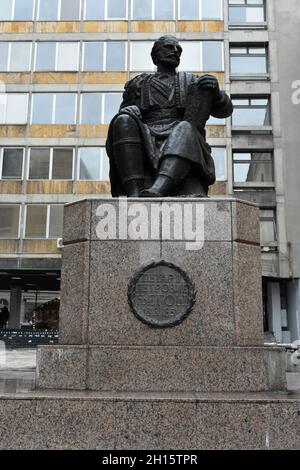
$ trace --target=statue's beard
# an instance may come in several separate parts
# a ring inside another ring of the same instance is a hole
[[[180,63],[180,59],[176,57],[167,57],[161,60],[160,59],[160,64],[176,69],[179,65]]]

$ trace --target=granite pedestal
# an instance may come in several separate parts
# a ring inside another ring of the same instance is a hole
[[[263,342],[263,328],[258,208],[254,205],[233,199],[201,199],[178,198],[174,199],[102,199],[86,200],[68,205],[65,209],[59,345],[38,348],[36,391],[21,397],[13,394],[5,398],[13,417],[14,426],[9,418],[5,419],[5,429],[0,435],[3,448],[116,449],[287,449],[300,447],[300,397],[287,395],[285,377],[285,354],[281,348],[265,348]],[[132,277],[140,268],[162,260],[178,266],[188,274],[194,285],[196,294],[193,309],[179,325],[165,328],[155,328],[140,321],[130,308],[128,301],[128,285]],[[32,445],[10,434],[26,420],[30,423],[28,430]],[[0,397],[0,417],[5,414],[5,399]]]

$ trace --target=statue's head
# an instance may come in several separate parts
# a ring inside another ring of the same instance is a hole
[[[157,66],[161,64],[174,69],[178,67],[180,63],[180,59],[182,52],[182,48],[179,43],[176,37],[169,35],[165,35],[158,39],[154,44],[151,54],[152,59],[154,64]]]

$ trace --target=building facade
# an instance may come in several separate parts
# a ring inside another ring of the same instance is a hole
[[[8,327],[18,328],[28,323],[37,306],[59,296],[63,204],[85,197],[110,194],[108,178],[109,166],[104,147],[109,123],[120,105],[124,83],[136,74],[154,71],[150,56],[153,41],[163,34],[175,34],[183,45],[181,69],[200,74],[211,73],[217,76],[223,89],[232,97],[235,109],[231,120],[209,120],[207,132],[216,166],[217,182],[211,189],[211,195],[232,195],[258,203],[260,207],[265,320],[266,328],[274,332],[277,341],[288,342],[300,339],[300,219],[298,212],[300,189],[298,178],[300,171],[298,122],[300,109],[300,73],[296,51],[299,35],[300,8],[297,0],[210,0],[142,0],[1,0],[0,20],[0,305],[8,304],[10,312]]]

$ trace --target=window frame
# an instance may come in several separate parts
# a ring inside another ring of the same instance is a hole
[[[275,188],[275,175],[274,158],[274,154],[273,150],[269,149],[254,149],[232,149],[232,174],[233,184],[234,188],[261,188],[259,189],[268,188]],[[235,164],[250,164],[252,163],[267,163],[271,166],[272,174],[272,181],[267,182],[259,182],[251,181],[247,182],[247,181],[243,182],[235,181]],[[251,158],[247,160],[235,159],[235,154],[250,154],[270,154],[270,160],[252,160]]]
[[[133,8],[134,2],[135,1],[131,0],[130,5],[130,20],[133,21],[162,21],[166,22],[171,21],[176,21],[176,0],[172,0],[173,6],[173,17],[169,19],[167,19],[155,18],[155,3],[157,0],[150,0],[151,2],[151,18],[146,18],[141,20],[133,18]],[[158,0],[160,1],[162,1],[163,0]]]
[[[79,14],[78,19],[69,20],[61,19],[61,0],[58,0],[57,12],[57,16],[56,19],[48,20],[41,20],[40,17],[40,6],[41,0],[37,0],[36,17],[36,21],[39,22],[61,22],[59,21],[68,22],[79,22],[81,21],[82,13],[82,1],[84,0],[79,0]]]
[[[10,146],[12,147],[6,146],[0,148],[0,180],[3,181],[21,181],[24,179],[25,159],[25,149],[24,147]],[[22,164],[21,177],[19,178],[12,178],[6,179],[8,178],[3,178],[3,167],[4,155],[4,151],[6,150],[9,149],[14,150],[12,149],[18,150],[22,149]]]
[[[233,79],[237,79],[240,77],[243,79],[247,78],[251,79],[252,78],[254,79],[261,78],[265,79],[269,77],[269,57],[268,44],[263,45],[259,44],[253,44],[249,43],[245,44],[235,43],[231,43],[229,49],[229,71],[231,80]],[[254,73],[248,72],[245,73],[241,72],[232,72],[232,68],[231,59],[234,57],[264,57],[266,65],[266,72],[252,72]],[[266,54],[259,54],[257,53],[253,54],[249,53],[249,49],[264,49]],[[247,49],[247,54],[241,54],[243,53],[232,54],[232,49]]]
[[[104,41],[98,40],[91,40],[87,41],[83,41],[82,46],[81,62],[80,67],[80,71],[86,73],[98,73],[109,72],[113,73],[124,72],[126,73],[128,70],[128,41],[124,40],[108,40]],[[107,44],[110,43],[124,43],[125,47],[125,52],[124,50],[125,58],[125,66],[123,70],[119,70],[113,71],[107,70]],[[85,70],[84,68],[86,49],[86,44],[90,44],[88,43],[98,44],[103,43],[103,55],[102,70]]]
[[[32,3],[31,20],[15,20],[15,12],[16,2],[17,1],[13,0],[11,2],[11,16],[10,20],[0,20],[2,23],[2,21],[5,22],[11,21],[12,22],[16,21],[17,22],[32,22],[34,21],[34,17],[36,2],[36,0],[33,0]]]
[[[107,95],[115,95],[119,94],[120,96],[120,106],[122,102],[122,93],[120,92],[108,91],[104,92],[94,91],[90,91],[88,92],[81,92],[80,95],[80,106],[79,121],[79,125],[105,125],[109,124],[109,122],[105,122],[105,108]],[[99,123],[91,124],[82,122],[82,117],[83,107],[82,103],[84,95],[88,95],[86,94],[94,94],[101,95],[101,116],[100,121]]]
[[[255,96],[251,95],[251,96],[247,95],[243,96],[242,94],[238,96],[231,96],[233,103],[233,107],[235,111],[236,105],[234,104],[234,100],[248,100],[250,106],[245,104],[238,106],[238,109],[254,109],[252,108],[261,109],[268,109],[269,113],[270,120],[269,124],[264,124],[260,125],[250,124],[243,126],[237,125],[233,123],[234,111],[231,117],[231,125],[233,130],[241,128],[256,128],[258,127],[262,129],[272,129],[272,117],[271,110],[272,112],[271,103],[271,95]],[[261,100],[268,100],[267,105],[252,105],[251,102],[253,100]]]
[[[8,45],[8,52],[7,59],[6,70],[0,71],[0,72],[7,73],[30,72],[32,68],[31,66],[32,64],[32,50],[33,42],[31,41],[0,41],[2,43],[7,43]],[[11,70],[12,50],[12,44],[16,44],[14,43],[21,44],[29,44],[30,47],[29,52],[29,58],[28,67],[27,69],[23,69]]]
[[[277,219],[277,211],[275,207],[272,207],[262,206],[258,209],[260,210],[259,214],[260,232],[261,235],[261,223],[264,222],[272,222],[273,224],[274,236],[274,240],[266,241],[264,241],[261,236],[261,246],[277,246],[279,241],[279,235]],[[272,211],[273,213],[273,217],[262,217],[261,211]]]
[[[102,19],[87,19],[86,16],[86,10],[87,10],[86,6],[87,0],[84,0],[83,3],[83,21],[128,21],[129,17],[129,0],[126,0],[126,14],[125,18],[123,17],[114,18],[110,18],[107,16],[108,10],[107,4],[109,0],[105,0],[104,9],[104,18]]]
[[[55,206],[59,206],[60,207],[65,205],[63,204],[53,203],[49,204],[39,203],[26,203],[24,206],[24,218],[23,235],[23,239],[26,240],[56,240],[59,238],[57,237],[51,237],[49,236],[50,230],[50,225],[51,207]],[[46,207],[46,219],[45,236],[43,237],[30,237],[26,236],[27,221],[28,213],[28,207],[31,206],[41,206]]]
[[[258,4],[260,3],[254,4],[248,3],[248,0],[244,0],[244,4],[232,4],[231,5],[230,0],[228,2],[228,22],[230,26],[233,25],[249,25],[249,26],[253,25],[262,26],[266,25],[267,21],[267,4],[265,0],[263,0],[263,4]],[[248,8],[260,8],[263,10],[264,14],[264,20],[260,22],[260,21],[251,22],[245,21],[231,21],[230,18],[230,9],[233,8],[243,8],[241,7]]]
[[[178,2],[177,17],[178,21],[224,21],[224,9],[223,2],[224,1],[220,0],[219,4],[220,6],[219,12],[220,16],[219,18],[209,19],[203,19],[203,0],[198,0],[199,4],[199,17],[197,18],[191,19],[187,19],[181,18],[180,11],[181,13],[181,2],[183,2],[183,5],[185,0],[178,0]]]
[[[80,41],[36,41],[35,43],[34,58],[34,72],[38,73],[59,72],[79,72],[80,52]],[[65,43],[72,44],[76,44],[77,46],[77,59],[76,68],[74,69],[59,69],[58,66],[59,48],[61,44],[67,44]],[[46,70],[38,70],[37,67],[37,58],[38,48],[39,44],[43,44],[44,43],[51,44],[55,44],[55,61],[54,68],[50,68]]]
[[[22,205],[18,203],[2,203],[1,202],[0,207],[6,206],[7,207],[18,207],[19,211],[18,218],[18,232],[17,236],[3,237],[2,237],[0,232],[0,240],[17,240],[21,238],[21,209]]]
[[[104,166],[103,164],[105,153],[105,147],[103,146],[86,146],[84,147],[79,147],[78,150],[77,166],[76,179],[78,181],[101,181],[105,182],[110,180],[102,179],[101,180],[103,173]],[[81,179],[80,176],[80,169],[81,155],[81,151],[87,148],[91,148],[100,149],[101,151],[100,161],[99,172],[99,178],[91,179]]]
[[[30,120],[30,124],[32,125],[76,125],[77,123],[78,98],[78,92],[36,92],[32,93],[31,105]],[[75,96],[74,117],[74,122],[70,123],[58,124],[55,122],[56,114],[56,97],[60,94],[68,94],[73,95]],[[33,117],[34,103],[34,97],[38,94],[45,94],[52,95],[52,121],[50,124],[48,123],[33,123],[32,121]]]
[[[26,180],[29,181],[74,181],[74,170],[75,164],[74,166],[75,148],[73,147],[65,147],[67,146],[59,147],[47,147],[37,146],[35,147],[30,147],[28,150],[28,159],[26,173]],[[72,150],[72,173],[71,178],[63,179],[54,179],[53,176],[53,164],[54,150],[56,150],[59,149]],[[48,178],[30,178],[30,172],[31,150],[33,149],[38,149],[49,150],[49,171]]]
[[[22,125],[24,126],[28,124],[29,108],[29,92],[7,92],[9,93],[3,92],[5,93],[0,93],[0,102],[2,101],[4,112],[4,118],[5,116],[4,122],[0,122],[0,126],[3,125]],[[22,122],[7,122],[7,119],[8,97],[14,95],[22,95],[27,97],[26,110],[26,120]]]
[[[228,180],[228,167],[227,154],[227,150],[226,146],[218,145],[213,145],[212,147],[211,145],[212,153],[212,157],[214,161],[213,154],[214,149],[222,149],[224,153],[224,178],[218,178],[216,173],[216,181],[219,182],[227,182]]]

